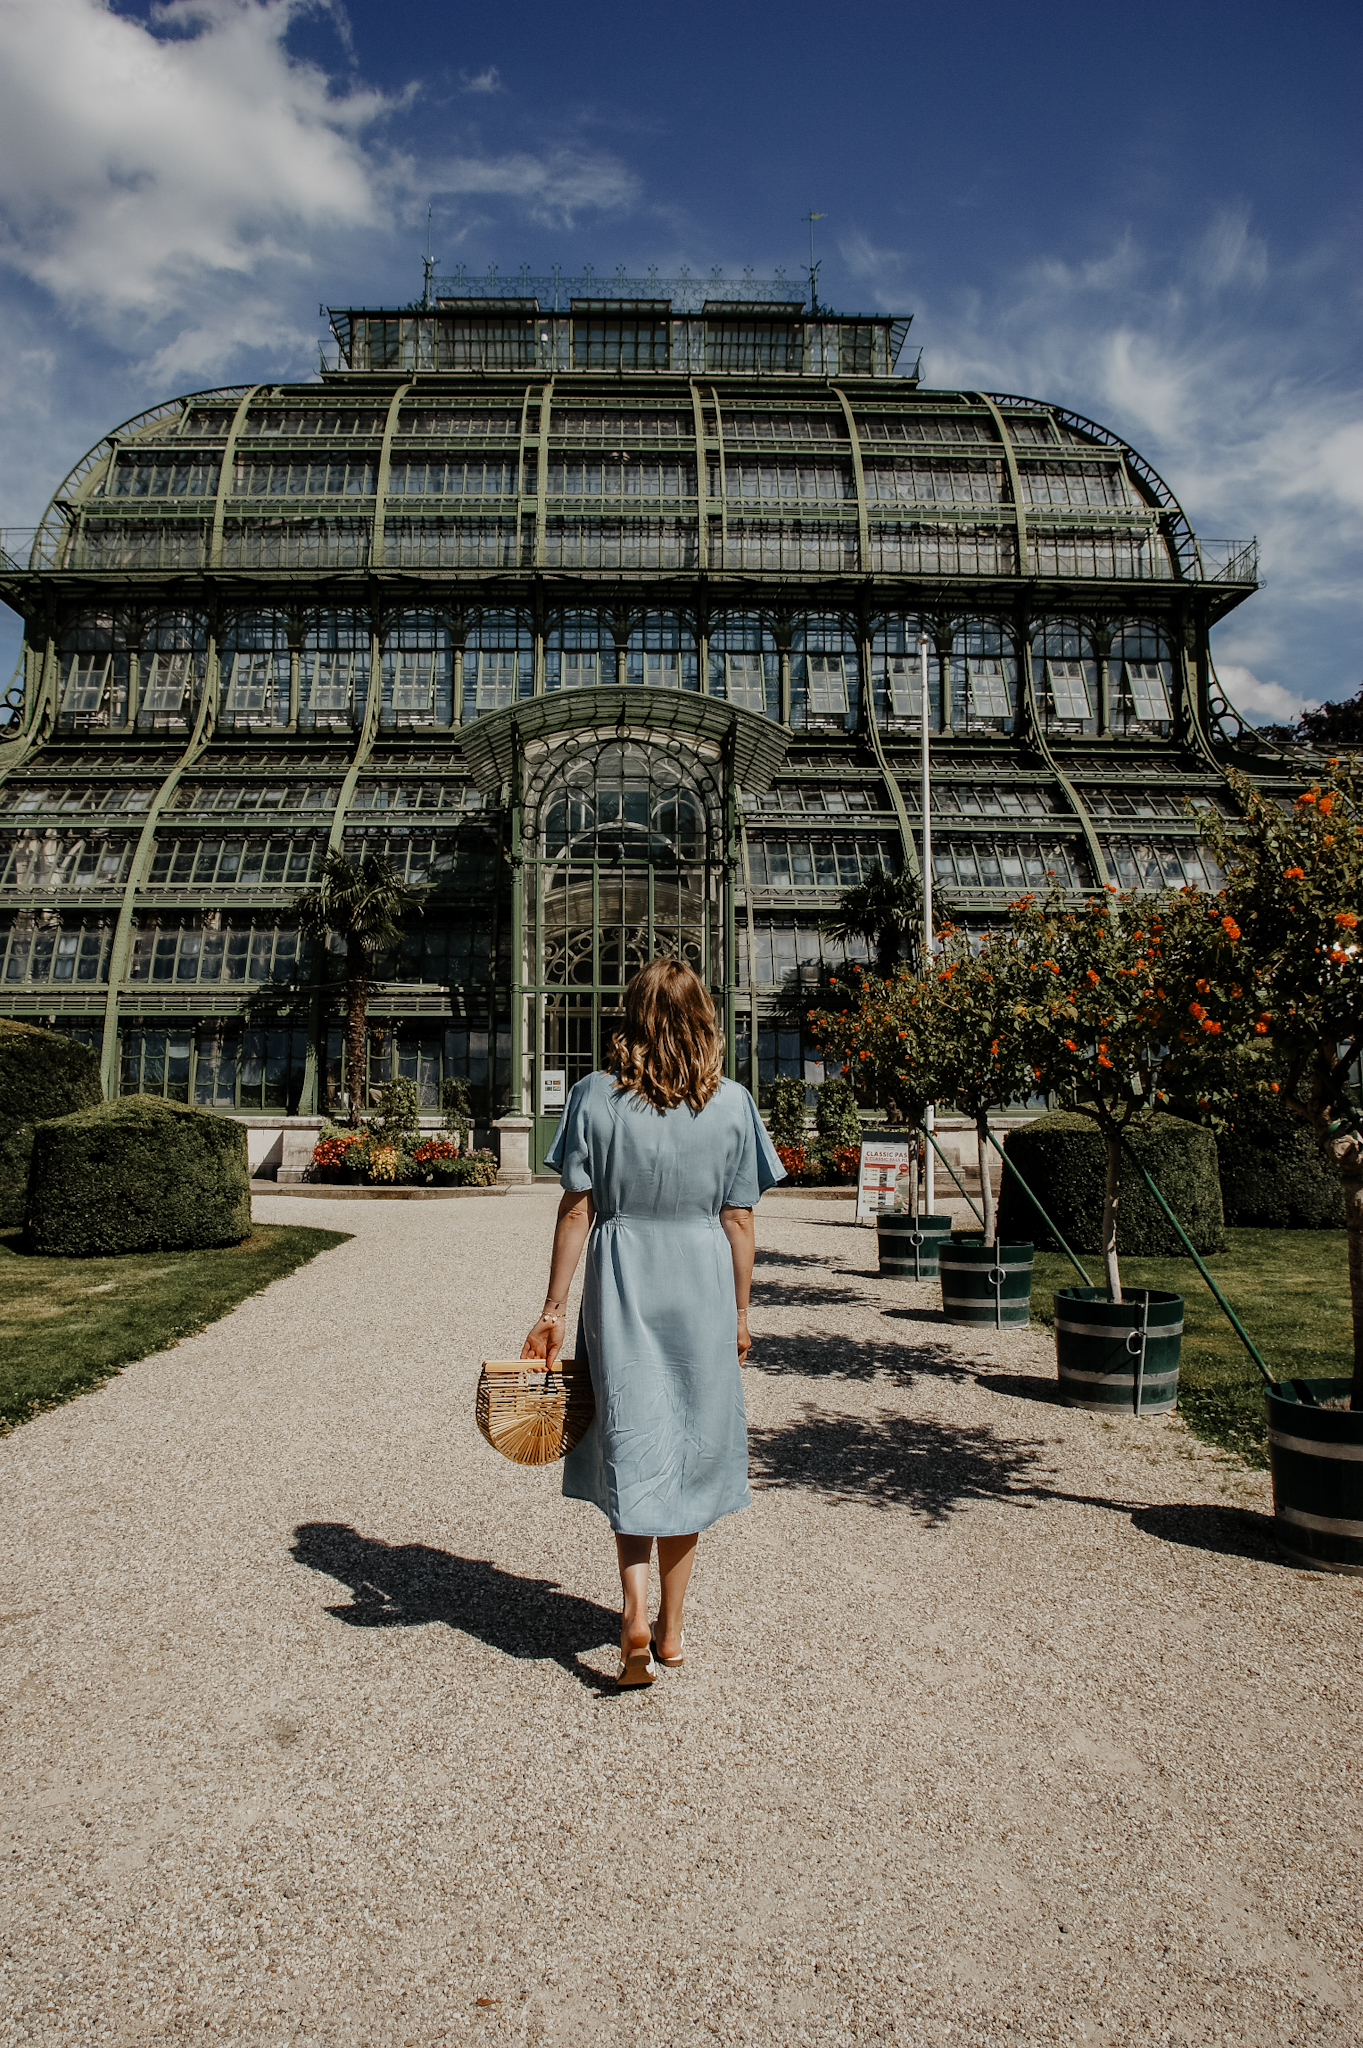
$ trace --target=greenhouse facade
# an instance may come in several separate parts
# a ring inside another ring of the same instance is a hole
[[[444,1078],[465,1078],[480,1116],[529,1115],[538,1164],[566,1089],[603,1059],[628,975],[656,952],[690,960],[711,986],[725,1022],[730,1070],[760,1091],[776,1074],[819,1073],[800,1025],[802,991],[847,956],[824,931],[841,893],[877,870],[921,872],[920,750],[926,692],[935,901],[960,921],[986,923],[1026,889],[1215,884],[1196,809],[1227,808],[1225,765],[1288,777],[1288,763],[1256,750],[1214,686],[1208,631],[1257,585],[1254,545],[1198,540],[1168,487],[1119,436],[1056,405],[993,393],[924,389],[906,357],[907,317],[832,315],[783,282],[534,278],[450,279],[409,308],[333,310],[321,373],[309,382],[220,389],[168,400],[107,435],[63,481],[36,533],[5,538],[0,594],[26,622],[0,763],[1,1013],[67,1030],[101,1052],[105,1085],[240,1111],[310,1114],[339,1108],[346,1092],[336,959],[301,953],[290,909],[329,851],[380,850],[424,898],[370,1001],[368,1083],[407,1074],[433,1109]]]

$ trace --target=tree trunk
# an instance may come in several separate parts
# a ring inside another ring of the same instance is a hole
[[[1363,1141],[1356,1139],[1337,1147],[1345,1200],[1353,1337],[1354,1363],[1350,1406],[1353,1411],[1363,1410]]]
[[[1102,1226],[1102,1244],[1108,1300],[1119,1304],[1123,1300],[1117,1250],[1117,1228],[1121,1183],[1121,1142],[1119,1132],[1106,1131],[1106,1174]]]
[[[994,1199],[990,1169],[990,1149],[988,1137],[988,1120],[986,1112],[977,1117],[977,1151],[983,1215],[984,1243],[991,1248],[996,1243],[996,1220]]]
[[[348,1079],[349,1083],[349,1125],[356,1129],[360,1122],[362,1106],[367,1102],[367,1011],[368,975],[364,967],[358,967],[348,958],[345,995]]]
[[[912,1134],[909,1162],[909,1187],[912,1213],[916,1217],[919,1211],[919,1150],[917,1132]]]

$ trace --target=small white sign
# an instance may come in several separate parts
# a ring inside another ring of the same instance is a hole
[[[893,1210],[897,1177],[910,1160],[912,1147],[909,1141],[863,1141],[860,1150],[856,1218],[859,1222]]]
[[[561,1111],[566,1104],[567,1087],[565,1070],[546,1070],[541,1072],[541,1114],[548,1114],[554,1111]]]

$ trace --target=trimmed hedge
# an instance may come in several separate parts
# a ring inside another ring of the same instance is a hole
[[[227,1118],[146,1095],[130,1095],[36,1127],[25,1221],[28,1250],[48,1256],[93,1257],[156,1249],[197,1249],[241,1243],[251,1232],[251,1212],[247,1139],[244,1126]]]
[[[1345,1208],[1341,1178],[1319,1135],[1274,1098],[1250,1098],[1239,1107],[1234,1128],[1216,1135],[1225,1218],[1228,1225],[1282,1229],[1324,1229],[1345,1227]]]
[[[100,1104],[102,1097],[99,1060],[92,1051],[59,1034],[20,1022],[0,1020],[0,1228],[15,1227],[23,1222],[35,1124]]]
[[[1105,1144],[1095,1122],[1074,1112],[1056,1112],[1009,1132],[1005,1145],[1008,1155],[1070,1246],[1077,1251],[1099,1252],[1105,1180]],[[1215,1138],[1209,1130],[1169,1115],[1159,1115],[1130,1137],[1131,1147],[1151,1175],[1201,1255],[1221,1251],[1226,1242]],[[1127,1256],[1187,1257],[1185,1248],[1129,1159],[1125,1159],[1118,1217],[1118,1253]],[[998,1218],[999,1238],[1032,1242],[1045,1249],[1060,1248],[1013,1175],[1005,1169]]]

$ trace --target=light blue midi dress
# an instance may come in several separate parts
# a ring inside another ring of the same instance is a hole
[[[746,1420],[737,1351],[737,1320],[731,1248],[718,1220],[721,1207],[752,1207],[784,1174],[748,1090],[726,1079],[698,1114],[683,1105],[661,1113],[635,1092],[620,1093],[609,1075],[597,1072],[573,1087],[547,1159],[566,1191],[593,1195],[594,1223],[589,1237],[576,1355],[588,1358],[595,1397],[595,1419],[564,1464],[563,1493],[598,1505],[618,1533],[645,1536],[687,1535],[750,1503]]]

